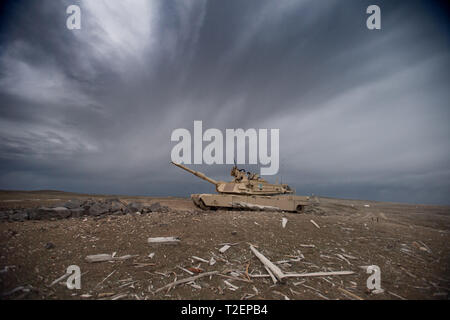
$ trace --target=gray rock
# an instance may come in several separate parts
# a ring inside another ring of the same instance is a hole
[[[47,207],[42,207],[37,209],[37,213],[35,215],[33,212],[33,216],[38,219],[55,219],[66,218],[70,217],[71,213],[70,210],[64,207],[49,208]]]
[[[75,209],[79,208],[83,205],[83,201],[76,199],[72,200],[70,200],[64,203],[62,206],[68,209]]]
[[[158,202],[151,204],[147,209],[151,212],[168,212],[169,210],[170,209],[166,206],[160,206],[162,205]]]
[[[22,212],[17,212],[9,216],[9,220],[12,221],[24,221],[28,219],[28,213],[24,211]]]
[[[106,204],[101,202],[97,202],[90,206],[88,210],[88,214],[92,216],[98,216],[105,213],[109,212],[109,206]]]
[[[85,209],[80,207],[81,208],[78,208],[70,209],[71,216],[76,218],[79,217],[83,216],[85,213]]]
[[[144,208],[144,205],[142,203],[138,202],[131,202],[127,205],[127,209],[132,213],[140,211]]]
[[[51,249],[55,248],[55,246],[52,242],[48,242],[45,246],[45,248],[50,250]]]

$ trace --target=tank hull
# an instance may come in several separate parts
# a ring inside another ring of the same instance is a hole
[[[226,209],[239,208],[246,208],[250,210],[270,210],[277,211],[302,212],[306,206],[310,204],[309,197],[303,196],[287,195],[265,196],[243,195],[221,194],[192,194],[191,197],[195,205],[205,210],[212,209],[218,209],[222,208]]]

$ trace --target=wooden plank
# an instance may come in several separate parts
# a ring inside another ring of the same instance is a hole
[[[180,243],[180,239],[176,237],[156,237],[152,238],[148,238],[148,240],[147,240],[150,245],[158,245],[162,244],[169,245],[177,245]]]

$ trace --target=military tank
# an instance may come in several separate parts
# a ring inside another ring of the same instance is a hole
[[[192,194],[191,199],[196,206],[204,210],[226,209],[235,208],[250,210],[266,210],[295,212],[299,213],[304,211],[305,206],[310,204],[309,197],[295,195],[293,190],[286,184],[271,184],[257,174],[240,169],[235,164],[231,171],[232,181],[228,182],[222,181],[217,181],[207,176],[202,173],[191,169],[181,164],[170,162],[176,166],[191,173],[196,176],[214,185],[218,194]]]

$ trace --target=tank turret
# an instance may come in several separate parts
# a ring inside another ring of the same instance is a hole
[[[252,195],[257,195],[266,196],[286,194],[292,194],[293,190],[286,184],[272,184],[261,178],[260,178],[258,174],[247,172],[242,169],[238,169],[236,165],[231,170],[232,181],[228,182],[222,181],[217,181],[204,175],[203,173],[190,169],[183,165],[172,162],[175,165],[189,172],[202,179],[214,184],[218,193],[223,194]]]

